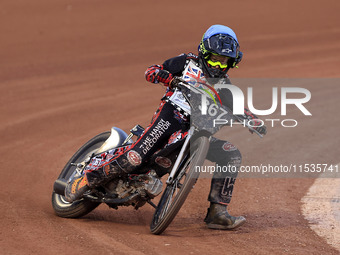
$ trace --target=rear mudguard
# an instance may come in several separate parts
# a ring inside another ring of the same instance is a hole
[[[111,130],[111,134],[110,136],[104,143],[95,153],[96,154],[98,154],[109,150],[123,145],[123,143],[126,139],[129,136],[121,129],[116,127],[112,127]],[[126,145],[132,143],[132,140],[131,140],[127,142]]]

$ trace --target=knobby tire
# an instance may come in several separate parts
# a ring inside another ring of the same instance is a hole
[[[152,234],[160,235],[169,225],[173,220],[179,211],[187,197],[190,192],[195,184],[199,175],[199,170],[198,173],[195,169],[196,166],[202,166],[208,152],[209,146],[209,138],[202,136],[197,139],[192,143],[191,148],[195,148],[195,149],[188,152],[189,158],[185,160],[184,165],[181,165],[181,169],[178,171],[179,173],[174,179],[173,183],[167,186],[159,202],[150,225],[150,229]],[[179,181],[184,181],[183,184],[178,185]],[[185,170],[185,174],[181,177],[181,172],[182,174]]]
[[[83,199],[81,200],[70,203],[65,200],[65,197],[53,191],[52,194],[52,206],[54,210],[56,215],[66,218],[77,218],[83,216],[87,214],[96,208],[100,203],[98,203]],[[107,139],[110,135],[109,131],[100,134],[96,136],[83,145],[71,158],[65,166],[62,171],[59,177],[67,180],[77,168],[73,165],[70,163],[79,163],[83,161],[90,154],[98,149]]]

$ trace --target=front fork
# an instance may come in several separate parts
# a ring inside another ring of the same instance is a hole
[[[167,185],[172,184],[174,177],[182,160],[184,156],[184,153],[189,145],[189,141],[193,135],[194,133],[194,128],[193,126],[189,129],[188,134],[184,143],[176,160],[172,169],[166,182]]]

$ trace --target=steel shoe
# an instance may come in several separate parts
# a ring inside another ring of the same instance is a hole
[[[65,191],[65,198],[68,202],[72,202],[78,200],[82,197],[84,193],[90,189],[88,185],[87,184],[87,180],[84,176],[80,176],[82,177],[76,178],[73,180],[66,186]]]

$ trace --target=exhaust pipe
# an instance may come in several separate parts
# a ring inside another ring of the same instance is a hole
[[[64,196],[65,194],[65,189],[67,185],[67,180],[63,179],[57,179],[54,183],[54,192],[60,195]]]

